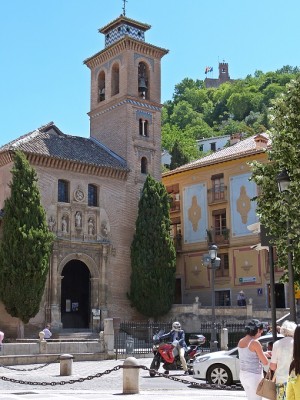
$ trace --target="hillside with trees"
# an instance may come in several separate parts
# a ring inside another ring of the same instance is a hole
[[[162,112],[162,147],[172,154],[173,150],[177,155],[180,144],[181,159],[187,162],[199,158],[204,155],[197,149],[196,140],[210,137],[228,135],[235,133],[243,133],[245,137],[266,131],[270,128],[269,121],[269,114],[274,100],[286,92],[286,84],[300,75],[300,67],[283,66],[279,71],[264,73],[260,71],[256,71],[253,76],[249,75],[244,79],[238,79],[231,83],[227,82],[216,88],[205,88],[205,81],[186,78],[175,86],[173,100],[165,102]],[[174,164],[178,167],[178,161]],[[173,149],[175,143],[177,148]]]

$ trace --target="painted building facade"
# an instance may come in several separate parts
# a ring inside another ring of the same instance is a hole
[[[251,173],[249,162],[256,160],[262,162],[267,162],[265,150],[270,144],[267,134],[261,134],[240,141],[233,145],[220,150],[205,157],[163,174],[163,182],[172,198],[171,209],[172,230],[177,252],[177,270],[176,303],[188,304],[195,302],[196,298],[204,306],[210,306],[212,301],[211,284],[212,273],[205,265],[203,261],[210,245],[214,243],[218,245],[218,256],[221,260],[221,266],[215,273],[215,289],[214,293],[216,306],[224,306],[237,305],[237,297],[240,291],[244,292],[247,300],[252,299],[253,305],[258,308],[265,309],[270,308],[268,250],[257,251],[256,246],[260,241],[259,233],[251,229],[251,225],[255,224],[259,221],[256,212],[256,202],[252,200],[257,194],[257,187],[255,183],[249,180]],[[286,287],[278,281],[283,271],[275,270],[276,286],[276,299],[278,308],[284,308],[286,304]]]

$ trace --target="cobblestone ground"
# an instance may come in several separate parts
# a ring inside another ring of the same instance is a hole
[[[93,361],[78,362],[74,361],[72,365],[72,376],[60,376],[60,363],[54,363],[44,366],[38,364],[28,365],[12,366],[8,368],[0,367],[0,398],[4,400],[20,399],[21,394],[23,399],[53,398],[66,399],[92,399],[97,398],[106,399],[113,398],[113,396],[123,394],[123,369],[118,367],[124,365],[124,359],[117,360]],[[231,400],[234,399],[245,399],[244,391],[206,390],[193,388],[189,384],[175,381],[161,377],[150,378],[148,370],[140,369],[139,378],[139,382],[140,394],[130,395],[126,395],[126,400],[143,398],[145,400],[161,397],[165,399],[182,399],[187,396],[194,398]],[[171,375],[189,382],[196,382],[201,383],[202,381],[196,380],[191,376],[183,376],[182,371],[172,371]],[[139,365],[150,368],[151,358],[138,359]],[[7,381],[2,379],[2,377],[15,380],[16,382]],[[41,385],[31,385],[29,382],[41,383]],[[104,374],[97,378],[95,374]],[[52,382],[53,386],[45,385]]]

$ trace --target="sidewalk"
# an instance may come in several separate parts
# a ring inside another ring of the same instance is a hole
[[[124,363],[124,359],[119,360],[89,361],[73,361],[71,376],[60,376],[60,363],[55,363],[43,366],[38,364],[13,366],[8,368],[0,367],[0,378],[4,376],[6,380],[0,379],[0,400],[12,400],[21,399],[32,400],[44,398],[66,400],[89,400],[98,399],[105,400],[116,399],[116,396],[123,396],[130,400],[154,400],[161,398],[168,400],[182,400],[186,397],[192,399],[217,400],[229,400],[246,399],[244,391],[204,389],[195,388],[188,384],[180,381],[181,379],[199,383],[204,381],[195,380],[192,376],[183,376],[180,370],[171,373],[177,380],[160,377],[151,378],[147,369],[139,369],[139,394],[123,394],[123,371],[121,367]],[[152,358],[137,359],[139,365],[149,368]],[[30,385],[32,381],[46,384],[48,385]],[[53,386],[49,385],[54,382]]]
[[[182,400],[187,397],[190,399],[217,400],[246,400],[245,392],[229,392],[206,390],[196,390],[192,391],[188,390],[160,390],[142,391],[138,394],[130,395],[123,395],[122,393],[113,391],[108,392],[90,391],[76,391],[75,393],[71,391],[63,391],[59,392],[44,390],[46,391],[41,391],[32,389],[34,390],[20,392],[15,390],[11,392],[0,391],[0,400],[20,400],[20,398],[30,400],[44,399],[63,400],[92,400],[96,399],[107,400],[116,400],[118,396],[122,396],[128,400],[156,400],[161,398],[165,400]]]

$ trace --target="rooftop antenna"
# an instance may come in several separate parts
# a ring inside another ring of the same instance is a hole
[[[126,6],[127,0],[123,0],[123,9],[122,7],[123,11],[123,16],[126,16]]]

